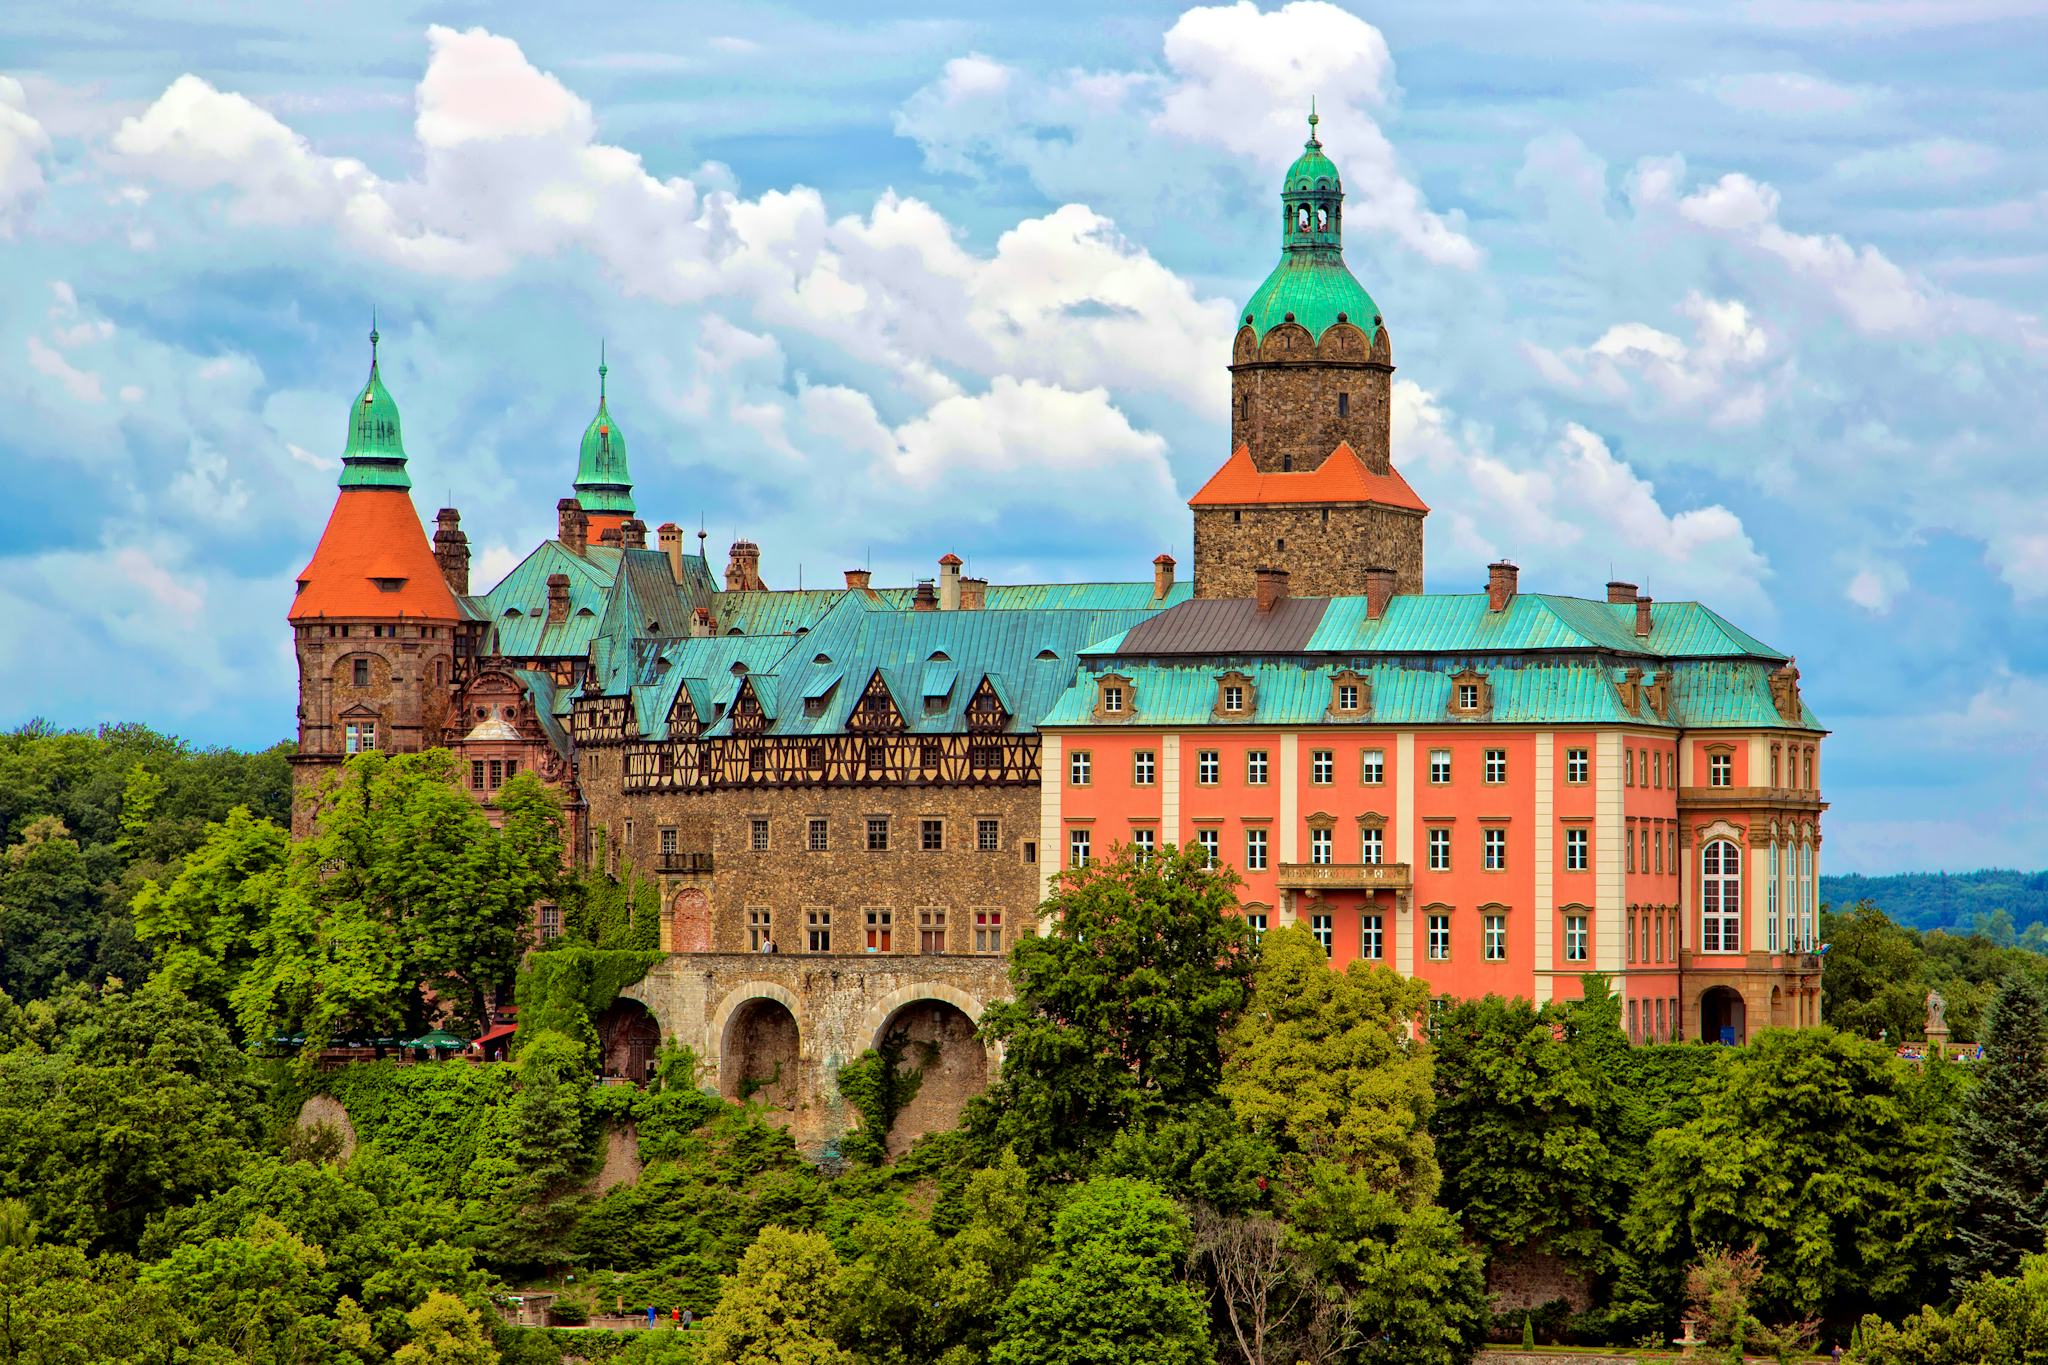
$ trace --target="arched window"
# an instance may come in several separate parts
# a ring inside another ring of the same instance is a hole
[[[1706,843],[1701,862],[1701,952],[1737,952],[1741,951],[1741,853],[1737,845],[1725,838]]]
[[[1799,917],[1800,951],[1809,952],[1813,949],[1816,912],[1814,896],[1813,861],[1813,851],[1811,843],[1802,843],[1800,850],[1798,913]]]

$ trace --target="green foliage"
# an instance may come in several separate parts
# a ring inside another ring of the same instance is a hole
[[[290,801],[289,745],[254,754],[194,749],[176,739],[133,725],[103,727],[95,732],[65,732],[36,721],[0,736],[0,945],[0,989],[21,1002],[43,998],[66,980],[99,984],[113,976],[137,983],[149,972],[149,952],[136,939],[129,911],[132,896],[151,878],[162,878],[205,837],[205,828],[239,805],[279,822],[288,817]]]
[[[1984,1014],[1999,986],[2013,976],[2025,976],[2048,991],[2048,952],[1999,943],[1982,933],[1933,930],[1922,933],[1895,922],[1870,902],[1859,902],[1844,913],[1823,912],[1821,930],[1830,947],[1823,983],[1823,1018],[1844,1031],[1893,1043],[1922,1038],[1928,990],[1938,990],[1947,1001],[1946,1021],[1956,1042],[1980,1040]]]
[[[718,1307],[703,1323],[697,1358],[706,1365],[854,1365],[855,1357],[832,1341],[828,1331],[838,1306],[840,1263],[829,1241],[819,1234],[773,1227],[765,1228],[741,1260],[737,1271],[722,1283]]]
[[[617,878],[593,868],[581,870],[566,879],[559,892],[563,918],[563,932],[556,945],[627,951],[651,951],[659,948],[660,893],[658,883],[639,876],[630,861],[624,861]]]
[[[1369,1174],[1376,1185],[1416,1202],[1434,1198],[1440,1178],[1427,1121],[1433,1105],[1428,1047],[1411,1039],[1429,999],[1427,985],[1388,969],[1353,960],[1342,972],[1331,971],[1322,947],[1304,925],[1270,931],[1265,937],[1249,1004],[1231,1032],[1222,1091],[1243,1124],[1292,1156],[1329,1160]]]
[[[870,1048],[840,1069],[836,1079],[837,1091],[860,1114],[861,1124],[841,1141],[841,1155],[852,1162],[879,1165],[887,1156],[886,1141],[898,1115],[915,1097],[921,1085],[924,1066],[936,1061],[936,1044],[922,1044],[917,1064],[904,1066],[911,1045],[907,1035],[899,1030],[887,1034],[878,1048]]]
[[[594,948],[558,942],[556,946],[530,954],[517,976],[514,999],[519,1008],[518,1047],[525,1047],[530,1036],[550,1032],[576,1040],[594,1060],[597,1043],[595,1018],[617,1001],[624,989],[642,979],[663,956],[657,951]]]
[[[1685,1125],[1658,1133],[1650,1142],[1650,1162],[1629,1218],[1633,1241],[1645,1255],[1675,1270],[1717,1247],[1756,1247],[1764,1267],[1756,1292],[1758,1315],[1770,1321],[1815,1316],[1844,1326],[1869,1309],[1905,1305],[1926,1284],[1944,1257],[1948,1219],[1941,1195],[1951,1083],[1943,1068],[1924,1073],[1894,1058],[1882,1047],[1825,1029],[1764,1031],[1703,1079],[1700,1114]]]
[[[1898,923],[1920,931],[1940,929],[1967,934],[1999,912],[2005,912],[2007,925],[2025,927],[2048,920],[2048,872],[2028,873],[2005,869],[1986,869],[1958,874],[1942,872],[1867,876],[1859,874],[1823,875],[1820,880],[1820,899],[1834,905],[1869,902],[1882,907]]]
[[[1405,1206],[1397,1196],[1377,1187],[1370,1175],[1319,1161],[1308,1170],[1303,1187],[1282,1211],[1296,1229],[1307,1260],[1338,1295],[1338,1333],[1349,1359],[1381,1365],[1463,1365],[1482,1342],[1489,1319],[1483,1256],[1464,1241],[1456,1219],[1436,1205]]]
[[[217,1011],[225,1012],[231,988],[254,961],[254,940],[284,894],[290,842],[285,828],[238,806],[220,823],[207,826],[207,841],[185,858],[167,885],[146,879],[133,899],[137,937],[157,954],[157,977]]]
[[[1946,1187],[1956,1230],[1951,1267],[1959,1292],[1982,1275],[2005,1276],[2015,1273],[2023,1256],[2048,1250],[2048,1006],[2032,980],[2016,976],[1998,993],[1986,1021],[1983,1059],[1976,1069],[1977,1081],[1963,1102],[1955,1136],[1955,1156]]]
[[[437,1291],[406,1316],[412,1339],[393,1356],[394,1365],[498,1365],[499,1353],[487,1335],[476,1311],[457,1297]]]
[[[1183,1106],[1214,1098],[1221,1078],[1221,1037],[1243,1010],[1257,956],[1255,942],[1235,910],[1234,873],[1208,867],[1202,850],[1168,848],[1143,861],[1128,853],[1062,874],[1059,891],[1044,904],[1051,932],[1021,939],[1010,954],[1013,999],[990,1004],[981,1021],[982,1037],[1005,1045],[1005,1063],[994,1091],[971,1111],[970,1123],[996,1146],[1013,1145],[1025,1159],[1073,1174],[1124,1130],[1157,1122]]]
[[[41,1039],[0,1055],[0,1193],[22,1199],[46,1239],[99,1250],[131,1250],[151,1215],[231,1184],[257,1135],[255,1097],[242,1060],[216,1021],[175,991],[152,983],[135,994],[111,987],[97,995],[82,988],[60,1009],[37,1005],[48,1026]]]
[[[1864,1319],[1847,1358],[1854,1365],[2036,1365],[2048,1357],[2048,1255],[2024,1259],[2014,1276],[2003,1278],[1983,1277],[1964,1288],[1952,1312],[1926,1307],[1894,1328],[1873,1315]]]
[[[92,1259],[73,1246],[0,1248],[0,1359],[32,1365],[85,1365],[98,1362],[177,1360],[213,1364],[235,1358],[203,1346],[202,1329],[176,1311],[162,1287],[137,1282],[135,1263],[120,1255]]]
[[[1077,1365],[1114,1359],[1136,1365],[1204,1365],[1214,1359],[1202,1296],[1179,1277],[1180,1266],[1193,1244],[1189,1219],[1155,1188],[1141,1181],[1105,1177],[1079,1185],[1053,1223],[1051,1254],[1017,1285],[1003,1306],[1000,1338],[988,1355],[993,1365]]]
[[[446,1008],[459,1029],[481,1024],[489,994],[514,976],[533,905],[551,891],[559,875],[559,811],[551,794],[527,773],[500,792],[505,828],[494,831],[483,811],[458,785],[455,759],[444,750],[394,756],[376,752],[357,755],[316,795],[316,834],[293,848],[288,883],[255,936],[255,959],[229,994],[246,1035],[304,1034],[308,1059],[332,1039],[399,1035],[423,1028]]]

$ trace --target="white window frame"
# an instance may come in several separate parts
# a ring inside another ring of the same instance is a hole
[[[1078,750],[1070,753],[1070,786],[1083,787],[1090,785],[1092,770],[1092,751]]]
[[[1360,957],[1371,962],[1384,960],[1384,921],[1382,915],[1375,913],[1362,914],[1360,921]]]
[[[1727,837],[1707,841],[1700,851],[1700,944],[1702,953],[1740,953],[1742,949],[1742,849]]]
[[[1434,872],[1450,870],[1451,860],[1450,828],[1439,826],[1428,828],[1427,836],[1428,869]]]
[[[1216,868],[1220,862],[1220,831],[1214,828],[1204,828],[1196,830],[1196,843],[1203,850],[1207,868]]]
[[[1216,750],[1197,750],[1196,786],[1214,786],[1220,783],[1220,752]]]
[[[1589,927],[1588,916],[1582,913],[1574,913],[1565,915],[1565,961],[1570,962],[1586,962],[1589,955]]]
[[[1709,755],[1709,787],[1726,788],[1732,786],[1732,773],[1733,759],[1732,754],[1718,753]]]
[[[1507,916],[1502,913],[1489,913],[1484,916],[1483,927],[1483,960],[1491,962],[1504,962],[1507,958]]]
[[[1311,928],[1314,936],[1323,949],[1327,958],[1333,956],[1333,916],[1327,913],[1319,913],[1311,915]]]
[[[1565,842],[1565,870],[1569,872],[1580,872],[1590,870],[1590,832],[1582,827],[1567,827]]]
[[[1585,748],[1568,748],[1567,753],[1567,764],[1566,785],[1586,785],[1590,778],[1590,762],[1589,751]]]
[[[1246,750],[1246,785],[1259,786],[1268,785],[1270,774],[1270,754],[1268,750]]]
[[[1452,779],[1452,751],[1448,749],[1432,749],[1429,754],[1428,783],[1433,786],[1449,785]]]
[[[1378,865],[1384,862],[1385,839],[1383,830],[1376,828],[1366,828],[1361,831],[1361,862],[1366,865]]]
[[[1311,751],[1311,784],[1322,786],[1332,785],[1334,781],[1334,751],[1326,749],[1317,749]]]
[[[1333,829],[1317,827],[1310,831],[1310,839],[1311,863],[1317,865],[1330,865],[1333,861]]]
[[[1376,786],[1383,785],[1385,780],[1385,749],[1364,749],[1361,754],[1361,785]]]
[[[1504,785],[1507,780],[1507,751],[1503,749],[1489,749],[1484,752],[1484,782],[1489,785]]]
[[[1153,750],[1136,750],[1133,757],[1133,776],[1134,786],[1152,786],[1156,779],[1156,756]]]
[[[1445,962],[1450,961],[1451,945],[1450,915],[1446,914],[1432,914],[1427,917],[1426,955],[1428,961]]]
[[[1766,911],[1767,951],[1773,953],[1780,951],[1780,903],[1779,886],[1780,860],[1778,843],[1774,840],[1767,845],[1766,878]],[[1796,940],[1795,935],[1791,932],[1792,926],[1787,925],[1784,941],[1789,951]]]
[[[1246,830],[1245,851],[1246,861],[1245,866],[1247,871],[1264,871],[1268,864],[1268,831],[1262,828],[1255,828]]]
[[[1505,871],[1507,866],[1507,852],[1506,829],[1497,827],[1483,828],[1484,869],[1488,871]]]
[[[1092,850],[1091,830],[1084,828],[1076,828],[1069,831],[1070,867],[1076,869],[1086,867],[1090,861]]]
[[[1148,861],[1156,850],[1156,833],[1152,828],[1143,827],[1132,830],[1132,844],[1140,863]]]

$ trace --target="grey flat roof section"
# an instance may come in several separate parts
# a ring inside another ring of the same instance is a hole
[[[1118,647],[1118,654],[1128,656],[1283,654],[1304,653],[1329,604],[1326,598],[1284,598],[1269,611],[1261,612],[1253,599],[1192,599],[1158,614],[1129,629]]]

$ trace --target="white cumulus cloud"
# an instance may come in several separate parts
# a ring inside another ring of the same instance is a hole
[[[40,159],[50,150],[51,140],[44,126],[30,113],[26,94],[20,81],[0,73],[0,237],[12,236],[15,224],[23,218],[46,184]]]

